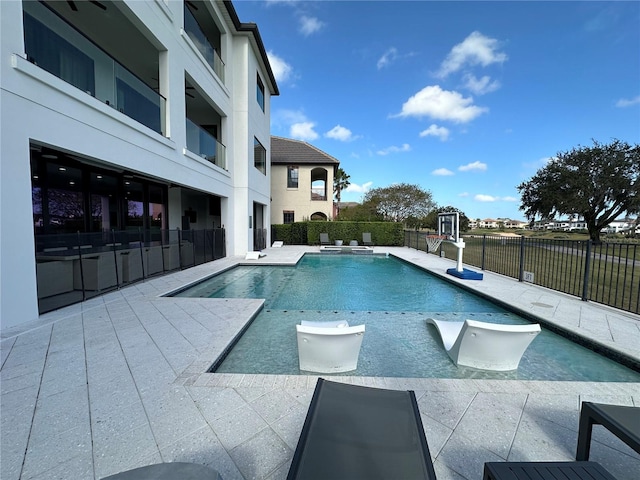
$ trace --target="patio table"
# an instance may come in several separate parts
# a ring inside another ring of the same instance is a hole
[[[589,402],[583,402],[580,415],[576,460],[588,460],[590,451],[592,428],[595,423],[603,426],[637,452],[640,453],[640,407],[601,404]]]
[[[580,462],[489,462],[485,463],[483,480],[586,480],[617,480],[597,462]]]

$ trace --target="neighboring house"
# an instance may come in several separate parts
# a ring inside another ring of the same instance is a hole
[[[482,220],[479,219],[475,220],[470,220],[469,224],[469,228],[472,229],[480,228],[491,229],[505,228],[506,229],[524,229],[528,228],[528,223],[524,221],[517,220],[513,220],[508,218],[502,218],[494,219],[489,218]]]
[[[239,255],[253,249],[256,232],[267,235],[270,218],[270,97],[280,93],[256,24],[241,23],[231,2],[210,0],[170,1],[107,0],[98,2],[72,1],[0,1],[0,57],[2,61],[0,96],[2,139],[0,147],[1,235],[0,320],[4,329],[39,317],[35,254],[37,241],[55,234],[95,232],[98,237],[108,237],[110,231],[155,231],[183,229],[224,229],[227,255]]]
[[[499,221],[494,219],[488,218],[480,221],[478,225],[479,228],[499,228]]]
[[[504,219],[503,220],[503,224],[505,228],[510,229],[523,229],[527,228],[528,224],[527,222],[506,218]]]
[[[334,174],[340,162],[333,157],[306,142],[274,136],[271,136],[271,224],[284,224],[307,220],[331,220],[335,214],[334,210],[333,193]]]
[[[640,233],[640,225],[636,225],[636,220],[631,218],[624,219],[618,219],[613,221],[609,224],[605,230],[606,233],[624,233],[635,229],[635,233]]]

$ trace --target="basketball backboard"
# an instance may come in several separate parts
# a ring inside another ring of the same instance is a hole
[[[438,235],[446,236],[449,241],[458,242],[459,238],[459,214],[456,212],[447,212],[438,214]]]

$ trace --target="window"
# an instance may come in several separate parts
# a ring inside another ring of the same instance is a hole
[[[294,223],[294,211],[284,211],[283,214],[283,223],[285,224],[289,224]]]
[[[32,198],[35,234],[57,234],[83,232],[108,232],[112,230],[141,229],[159,230],[167,228],[167,186],[152,183],[146,179],[135,179],[130,175],[121,174],[86,165],[59,151],[32,144],[31,157],[32,179]]]
[[[298,188],[298,185],[299,171],[297,166],[288,166],[287,169],[287,188]]]
[[[266,174],[266,150],[258,140],[254,136],[254,166],[260,171],[264,174]]]
[[[259,75],[257,75],[257,101],[261,108],[264,113],[265,107],[265,101],[264,86],[261,80]]]

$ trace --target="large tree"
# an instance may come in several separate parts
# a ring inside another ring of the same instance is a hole
[[[561,152],[531,178],[517,187],[521,194],[521,208],[531,222],[536,216],[552,218],[556,215],[578,215],[584,217],[591,240],[600,243],[600,231],[623,213],[632,214],[640,212],[640,146],[614,140],[609,144],[602,144],[594,140],[591,147],[578,146],[567,152]]]
[[[423,189],[416,185],[411,185],[402,183],[382,188],[372,189],[365,194],[363,203],[371,203],[379,214],[382,215],[385,221],[394,221],[404,223],[409,217],[421,218],[426,216],[435,206],[431,192]]]
[[[374,205],[370,203],[365,203],[361,204],[358,204],[346,206],[340,210],[339,214],[336,219],[339,221],[363,221],[367,222],[378,221],[383,221],[383,217],[379,214],[377,212]]]

